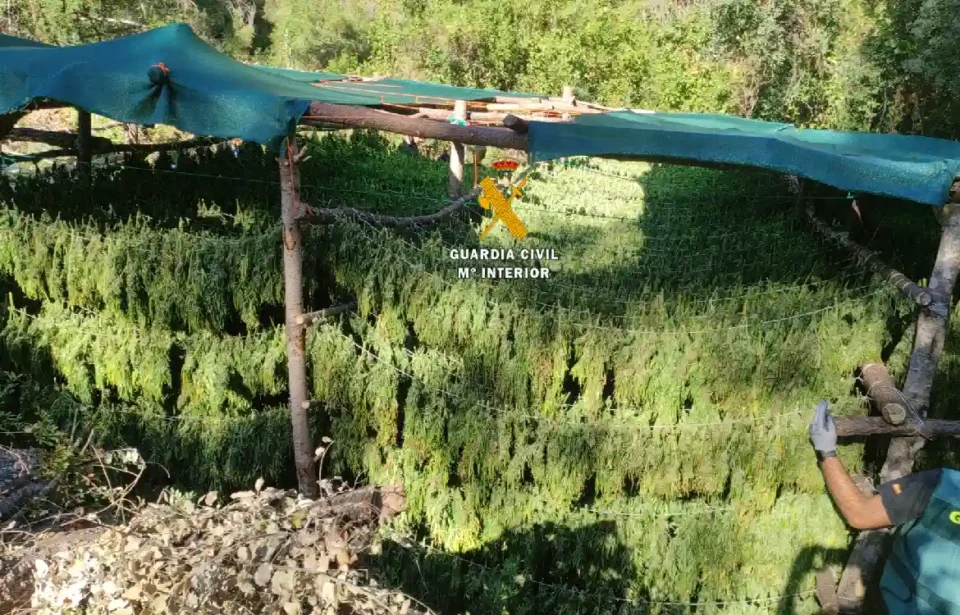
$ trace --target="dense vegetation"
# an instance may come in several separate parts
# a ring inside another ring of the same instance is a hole
[[[351,223],[311,229],[307,240],[308,299],[314,309],[357,296],[358,311],[311,328],[308,338],[316,433],[334,438],[327,468],[345,477],[405,484],[409,506],[398,540],[412,546],[385,549],[384,565],[406,590],[452,612],[618,612],[632,605],[655,612],[688,612],[688,602],[728,602],[726,612],[766,613],[772,604],[814,613],[809,587],[814,564],[840,562],[849,536],[831,508],[806,443],[805,423],[818,398],[832,399],[839,414],[861,413],[851,375],[862,361],[884,359],[901,374],[909,344],[910,305],[791,220],[792,196],[778,176],[583,160],[545,166],[532,176],[527,202],[516,207],[533,232],[525,243],[557,250],[553,280],[459,281],[447,248],[477,246],[480,224],[451,224],[434,232],[397,234]],[[134,443],[181,487],[235,490],[262,475],[272,482],[292,481],[282,323],[275,162],[251,145],[235,156],[223,151],[149,165],[137,159],[98,172],[90,193],[67,170],[1,187],[0,278],[9,294],[2,308],[2,430],[31,432],[27,439],[84,426],[106,444]],[[445,166],[398,152],[377,136],[315,138],[304,171],[304,199],[332,205],[346,201],[369,210],[410,212],[436,209],[446,181]],[[875,244],[916,278],[929,268],[935,221],[917,206],[878,202]],[[844,447],[845,462],[856,469],[875,460],[861,444]],[[839,212],[845,196],[823,191],[818,201],[824,216]],[[483,245],[506,244],[509,236],[495,232]]]
[[[614,105],[671,110],[711,111],[843,129],[913,132],[931,135],[957,135],[960,78],[958,0],[700,0],[674,3],[657,0],[548,0],[522,4],[487,0],[73,0],[19,0],[6,8],[4,30],[58,43],[106,38],[175,20],[190,22],[204,38],[239,58],[282,66],[410,77],[447,83],[558,94],[563,84],[574,84],[582,98]]]

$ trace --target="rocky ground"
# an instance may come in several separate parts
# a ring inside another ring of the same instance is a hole
[[[260,480],[253,490],[224,496],[212,491],[197,500],[172,499],[168,493],[156,504],[117,504],[130,514],[126,523],[105,524],[97,515],[65,516],[58,525],[40,530],[8,520],[0,528],[0,612],[45,615],[75,613],[123,615],[171,613],[219,614],[336,615],[355,613],[412,615],[431,612],[412,598],[383,586],[376,572],[362,565],[364,554],[378,551],[378,528],[403,510],[406,498],[400,489],[367,487],[326,489],[331,495],[318,500],[300,499],[295,492],[263,487]],[[35,452],[3,450],[0,459],[0,491],[5,497],[37,484],[29,478],[39,459]]]

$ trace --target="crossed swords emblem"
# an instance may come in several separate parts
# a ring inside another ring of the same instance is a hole
[[[485,209],[492,210],[494,217],[490,224],[484,229],[480,235],[481,240],[491,231],[498,221],[502,221],[510,232],[516,239],[521,240],[528,234],[527,228],[514,211],[512,207],[513,198],[523,198],[522,188],[527,182],[526,177],[516,185],[510,185],[511,192],[509,197],[505,196],[500,190],[492,178],[488,177],[479,183],[483,193],[478,199],[479,204]]]

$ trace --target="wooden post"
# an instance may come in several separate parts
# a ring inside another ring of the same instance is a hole
[[[569,104],[573,104],[575,101],[574,87],[570,85],[564,85],[562,92],[562,102]]]
[[[449,161],[449,176],[448,197],[455,199],[460,196],[463,178],[465,153],[464,144],[459,142],[452,142],[451,145]],[[454,108],[454,119],[465,121],[467,117],[467,108],[465,100],[456,100]]]
[[[77,161],[81,176],[85,182],[89,182],[92,175],[91,162],[92,164],[92,150],[91,117],[90,113],[78,109]]]
[[[920,311],[917,321],[913,350],[903,391],[906,402],[921,418],[926,417],[936,368],[946,336],[951,299],[960,266],[960,203],[952,202],[945,206],[939,217],[943,228],[938,252],[928,288],[932,301]],[[860,532],[846,566],[838,590],[841,613],[860,613],[867,586],[876,578],[876,568],[888,530],[872,530]],[[899,479],[912,471],[915,453],[923,446],[924,440],[921,436],[895,438],[891,441],[880,476],[881,482]]]
[[[308,399],[305,348],[305,327],[297,322],[303,314],[302,239],[300,222],[299,179],[297,168],[297,151],[294,138],[291,134],[286,143],[286,151],[282,153],[279,163],[283,233],[283,249],[285,300],[285,327],[290,398],[289,399],[295,464],[299,490],[305,497],[316,499],[319,494],[318,478],[313,453],[313,440],[311,436],[308,414],[303,405]]]
[[[922,424],[914,420],[908,420],[898,425],[893,425],[881,417],[864,417],[837,417],[835,421],[838,437],[890,436],[899,437],[921,436],[925,438],[960,438],[960,421],[956,421],[933,419],[926,419]]]
[[[794,210],[799,220],[805,218],[806,206],[806,202],[807,182],[802,178],[793,177],[796,181],[797,191]]]

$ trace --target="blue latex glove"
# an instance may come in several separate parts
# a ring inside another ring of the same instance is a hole
[[[813,419],[809,426],[809,437],[814,448],[818,453],[830,455],[835,455],[837,447],[837,436],[835,423],[829,411],[829,405],[827,401],[820,401],[818,405]]]

